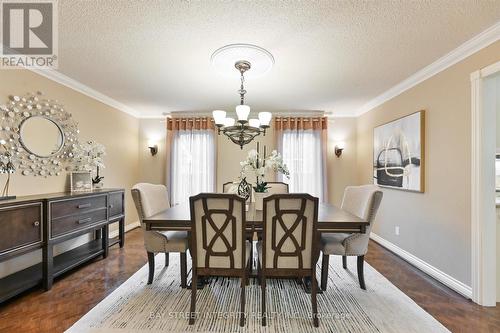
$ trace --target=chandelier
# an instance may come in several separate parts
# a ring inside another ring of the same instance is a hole
[[[234,143],[240,146],[240,148],[249,143],[257,136],[261,134],[265,135],[267,127],[269,128],[272,115],[270,112],[258,112],[258,118],[248,119],[250,112],[250,107],[245,104],[244,98],[247,91],[244,89],[244,75],[251,67],[251,62],[244,60],[239,60],[234,63],[235,68],[239,71],[241,83],[240,88],[238,92],[240,96],[240,104],[236,106],[237,122],[234,118],[226,117],[226,111],[220,110],[213,110],[213,117],[218,130],[218,134],[224,134]]]

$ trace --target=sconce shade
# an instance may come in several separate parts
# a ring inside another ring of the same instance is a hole
[[[248,118],[250,111],[250,107],[247,105],[237,105],[236,108],[236,113],[238,117],[238,121],[242,121],[246,122],[248,119]]]
[[[226,112],[222,110],[215,110],[211,113],[213,114],[214,121],[216,125],[224,125],[224,121],[226,117]]]
[[[147,147],[149,148],[152,156],[156,155],[158,151],[158,146],[156,145],[151,146]]]
[[[258,116],[260,123],[261,126],[269,126],[272,116],[273,115],[269,112],[259,112]]]
[[[343,151],[345,148],[345,142],[337,142],[335,146],[335,154],[338,158],[339,157],[341,156]]]

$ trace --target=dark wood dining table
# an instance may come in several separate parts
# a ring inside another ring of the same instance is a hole
[[[325,203],[320,203],[318,209],[318,227],[317,229],[319,233],[364,233],[369,223],[359,217],[331,204]],[[159,213],[144,219],[143,222],[146,226],[146,230],[181,230],[190,231],[191,227],[190,205],[188,203],[174,206]],[[255,203],[250,203],[246,212],[246,229],[249,231],[254,230],[258,231],[262,229],[263,217],[263,211],[255,209]]]
[[[365,233],[366,229],[369,223],[357,216],[331,204],[325,203],[320,203],[318,209],[318,224],[317,231],[319,234],[324,233]],[[147,230],[170,231],[181,230],[186,231],[190,231],[191,227],[191,216],[189,203],[172,207],[142,220],[145,225]],[[255,203],[249,203],[246,212],[246,230],[258,232],[262,230],[263,218],[263,211],[255,209]],[[310,290],[310,281],[306,281],[306,291]]]

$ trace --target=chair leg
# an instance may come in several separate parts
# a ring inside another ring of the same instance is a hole
[[[155,254],[152,252],[147,252],[148,262],[149,271],[148,280],[147,284],[152,284],[154,276],[155,266]]]
[[[245,326],[245,290],[247,282],[246,279],[247,281],[246,273],[245,273],[241,280],[241,286],[240,305],[240,325],[241,327]]]
[[[192,278],[191,297],[191,301],[189,319],[189,325],[193,325],[195,321],[195,313],[196,309],[195,305],[196,301],[197,281],[197,275],[195,271],[195,269],[193,269],[192,274]]]
[[[342,264],[344,269],[347,269],[347,256],[343,255],[342,258]]]
[[[364,278],[364,256],[358,256],[357,259],[357,268],[358,278],[361,289],[366,290],[366,288]]]
[[[186,252],[181,252],[180,255],[180,264],[181,284],[181,288],[186,288],[187,284],[187,259]]]
[[[311,295],[312,306],[313,322],[313,326],[315,327],[319,327],[319,323],[317,305],[317,281],[315,271],[315,269],[313,269],[313,273],[311,278],[312,282]]]
[[[167,253],[169,252],[165,253],[165,267],[168,267],[169,265],[169,253]]]
[[[328,273],[329,267],[329,255],[323,254],[322,264],[321,279],[321,288],[324,292],[327,288]]]
[[[262,313],[261,314],[262,326],[266,326],[266,281],[265,276],[262,275],[261,278],[261,285],[262,293],[261,291],[262,297],[262,310],[261,308]]]

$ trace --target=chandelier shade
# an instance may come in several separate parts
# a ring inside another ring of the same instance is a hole
[[[239,122],[247,122],[250,111],[250,107],[247,105],[237,105],[236,108],[236,112],[238,119]]]
[[[220,110],[215,110],[212,112],[215,124],[219,125],[223,125],[226,117],[226,111]]]
[[[258,128],[260,127],[260,123],[259,119],[250,119],[249,122],[249,126],[251,127]]]
[[[259,120],[261,125],[264,126],[269,126],[272,118],[272,114],[269,112],[260,112],[258,115]]]

